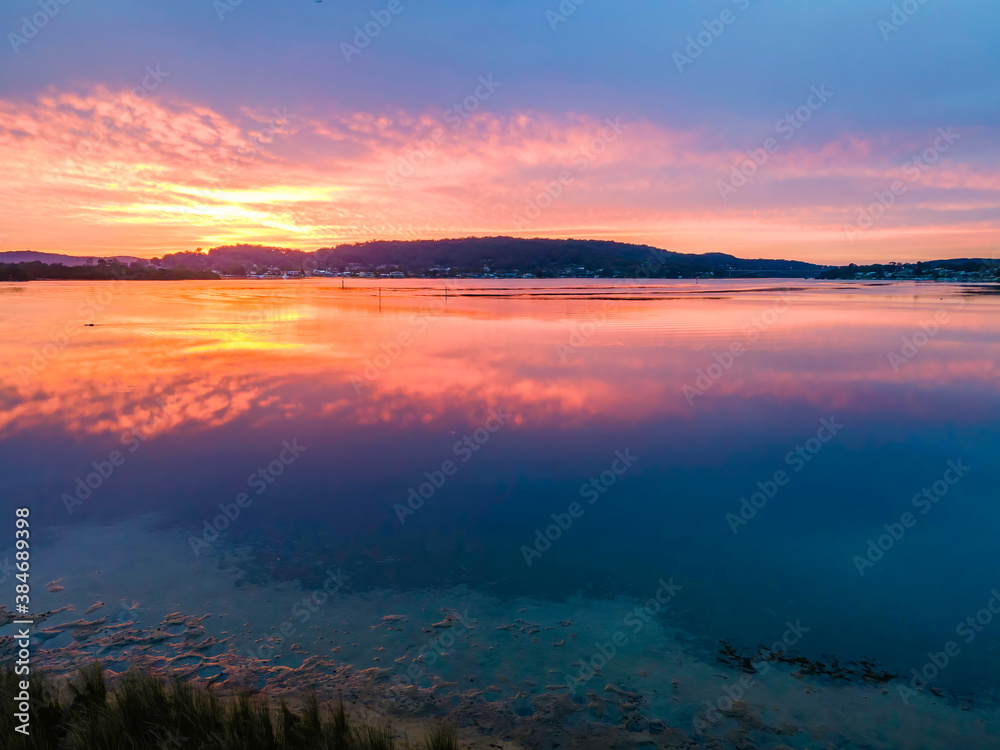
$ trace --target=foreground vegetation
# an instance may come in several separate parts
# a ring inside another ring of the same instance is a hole
[[[50,750],[293,750],[458,750],[456,729],[443,723],[433,728],[421,743],[396,743],[394,732],[388,726],[353,721],[341,701],[335,706],[320,707],[315,694],[308,695],[301,711],[292,711],[283,700],[277,708],[260,698],[247,695],[222,698],[209,688],[173,681],[167,682],[139,672],[128,673],[111,688],[107,687],[100,662],[81,669],[79,675],[61,690],[41,674],[31,676],[30,736],[26,737],[14,730],[19,723],[13,715],[19,679],[9,667],[0,674],[0,701],[5,709],[0,715],[0,736],[3,748]]]

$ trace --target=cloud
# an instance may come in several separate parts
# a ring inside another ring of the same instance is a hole
[[[648,120],[536,111],[502,114],[481,110],[458,117],[412,111],[346,112],[314,105],[297,111],[242,108],[234,115],[170,95],[96,86],[68,91],[50,88],[30,100],[0,100],[0,165],[7,177],[0,214],[10,246],[70,252],[155,255],[202,245],[254,242],[309,248],[374,238],[440,237],[485,234],[588,236],[644,242],[683,251],[714,251],[811,257],[802,245],[815,243],[814,259],[857,258],[858,248],[847,243],[842,227],[881,190],[905,176],[905,163],[935,139],[935,132],[869,135],[843,132],[822,141],[795,138],[783,143],[731,196],[721,199],[719,186],[743,166],[771,132],[739,149],[704,129],[675,130]],[[992,131],[982,128],[963,131],[961,142],[921,173],[908,192],[864,238],[867,253],[898,252],[919,232],[927,255],[988,254],[995,245],[999,180],[986,146]]]

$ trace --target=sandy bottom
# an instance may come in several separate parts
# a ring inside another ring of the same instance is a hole
[[[431,717],[449,716],[460,725],[463,747],[504,748],[793,748],[805,750],[867,748],[977,750],[1000,747],[1000,712],[995,703],[969,704],[923,692],[901,699],[897,681],[882,683],[806,675],[793,664],[772,662],[752,674],[697,649],[688,635],[665,624],[664,617],[636,618],[637,600],[501,600],[461,587],[443,590],[353,590],[351,570],[332,568],[320,577],[327,588],[304,589],[297,583],[256,585],[251,555],[234,551],[194,556],[184,536],[152,530],[148,519],[101,527],[71,527],[47,534],[54,543],[34,550],[35,664],[61,675],[96,657],[115,674],[134,666],[212,683],[224,690],[249,689],[294,698],[312,686],[327,700],[341,694],[356,711],[387,717],[399,731],[413,733]],[[13,652],[11,614],[0,608],[0,654]]]

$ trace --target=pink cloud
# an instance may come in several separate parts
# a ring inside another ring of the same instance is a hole
[[[84,92],[50,90],[29,102],[0,101],[0,165],[6,174],[0,218],[8,235],[5,247],[84,253],[114,252],[147,255],[235,241],[283,244],[308,248],[375,237],[438,237],[475,234],[587,236],[646,242],[685,252],[724,251],[742,255],[786,255],[829,262],[858,258],[858,248],[847,243],[842,226],[901,174],[904,159],[927,145],[920,139],[845,133],[825,143],[790,142],[782,146],[729,200],[722,201],[717,185],[748,157],[703,131],[679,132],[642,120],[614,126],[588,115],[523,112],[505,117],[478,111],[455,128],[427,113],[293,112],[286,116],[248,108],[231,117],[205,106],[152,95],[144,99],[98,86]],[[943,156],[864,238],[864,252],[893,258],[917,233],[916,252],[929,255],[989,254],[996,245],[997,221],[982,215],[997,208],[1000,182],[995,169],[958,150]]]

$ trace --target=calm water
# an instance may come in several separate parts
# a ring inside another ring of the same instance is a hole
[[[869,660],[907,676],[953,640],[961,649],[931,682],[952,702],[975,696],[979,712],[1000,679],[1000,623],[988,610],[1000,582],[996,543],[1000,526],[1000,297],[949,285],[742,281],[632,285],[577,281],[453,282],[397,281],[378,291],[371,281],[304,281],[0,285],[0,459],[4,509],[28,504],[34,513],[38,608],[75,607],[52,618],[42,646],[54,658],[96,651],[62,623],[78,620],[99,600],[105,605],[85,618],[150,627],[172,612],[202,617],[223,650],[260,655],[263,664],[298,666],[309,653],[404,674],[422,629],[456,609],[480,620],[481,643],[434,646],[450,655],[418,675],[418,683],[476,670],[502,693],[562,683],[619,629],[629,638],[587,689],[600,691],[608,681],[655,697],[649,710],[681,725],[721,692],[728,668],[714,659],[721,639],[742,650],[776,642],[797,622],[804,631],[791,650],[810,659]],[[896,690],[857,682],[855,688],[824,682],[825,698],[788,712],[807,724],[848,689],[869,690],[903,728],[919,720]],[[305,621],[293,603],[340,570],[337,592]],[[627,619],[634,608],[663,591],[661,581],[675,584],[672,600],[650,616]],[[787,682],[761,687],[759,698],[799,705]],[[963,734],[994,720],[974,711],[951,717]],[[384,615],[400,615],[415,631],[372,630]],[[665,698],[668,654],[682,685]],[[134,654],[104,650],[123,669]],[[337,622],[354,628],[339,650]],[[0,560],[13,556],[10,540],[0,539]],[[287,620],[296,631],[283,641],[275,636]],[[516,643],[493,620],[523,632]],[[806,736],[781,741],[809,748]],[[381,641],[357,641],[371,630]]]

